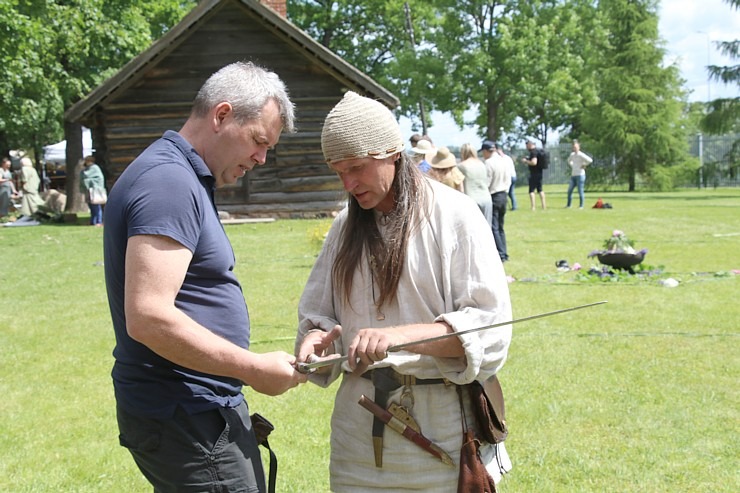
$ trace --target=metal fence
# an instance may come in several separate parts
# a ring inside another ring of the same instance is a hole
[[[690,155],[696,157],[700,165],[694,177],[682,186],[699,186],[700,182],[704,187],[733,186],[740,186],[740,162],[738,154],[740,149],[735,149],[733,154],[733,147],[740,138],[740,134],[717,136],[710,136],[698,134],[688,141]],[[549,168],[543,172],[543,180],[544,184],[567,184],[570,179],[570,168],[567,163],[567,159],[573,149],[569,142],[546,146],[550,156]],[[598,169],[599,173],[592,173],[592,179],[598,176],[616,176],[616,167],[612,159],[594,156],[593,172]],[[524,148],[511,149],[510,154],[515,162],[519,184],[526,185],[527,167],[520,159],[528,155],[528,151]]]
[[[740,150],[740,135],[710,136],[699,134],[690,140],[690,153],[699,158],[701,165],[697,182],[707,187],[730,186],[740,186],[740,160],[738,154]]]

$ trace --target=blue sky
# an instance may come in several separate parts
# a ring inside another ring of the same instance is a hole
[[[665,60],[666,64],[676,63],[680,68],[682,76],[685,80],[685,88],[690,91],[689,101],[703,101],[720,97],[738,97],[738,86],[725,86],[713,81],[708,83],[706,65],[728,65],[736,63],[721,55],[712,42],[722,40],[732,40],[740,37],[740,11],[731,8],[729,4],[722,0],[662,0],[659,11],[659,27],[661,38],[665,41],[666,56]],[[434,126],[428,132],[436,145],[459,146],[468,141],[476,145],[481,142],[475,128],[468,127],[460,130],[448,115],[433,113]],[[411,122],[403,117],[400,122],[404,135],[411,136]]]

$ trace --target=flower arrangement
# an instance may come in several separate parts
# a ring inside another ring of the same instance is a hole
[[[621,251],[625,253],[634,253],[635,251],[633,247],[634,241],[629,239],[623,231],[619,230],[614,230],[611,237],[608,238],[604,243],[605,250],[612,252],[617,251]]]
[[[604,243],[604,249],[592,251],[587,257],[597,257],[602,264],[632,272],[632,266],[641,263],[648,250],[644,249],[635,252],[634,245],[634,241],[628,238],[626,234],[620,230],[614,230],[609,238]]]

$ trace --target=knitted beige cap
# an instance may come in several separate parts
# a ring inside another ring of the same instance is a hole
[[[343,98],[330,112],[325,119],[321,139],[322,150],[326,161],[330,164],[341,160],[368,157],[383,159],[403,150],[404,144],[400,128],[391,111],[380,102],[361,96],[354,92],[348,91]]]

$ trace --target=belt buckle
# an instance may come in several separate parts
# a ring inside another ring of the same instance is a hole
[[[415,403],[415,399],[413,393],[412,386],[405,385],[401,393],[400,400],[400,404],[407,412],[411,412],[413,408]]]

